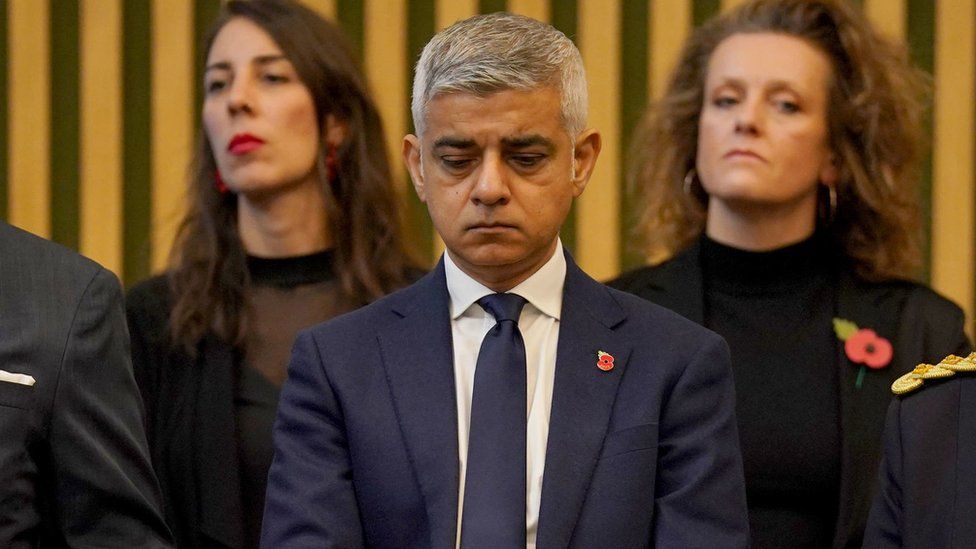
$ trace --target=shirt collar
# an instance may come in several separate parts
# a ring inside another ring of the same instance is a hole
[[[567,267],[561,240],[557,238],[557,244],[551,258],[539,269],[527,279],[509,291],[525,298],[527,302],[544,314],[556,319],[560,318],[564,284]],[[449,253],[445,252],[444,259],[446,282],[451,301],[451,318],[455,320],[459,317],[481,298],[494,292],[462,271],[453,261]]]

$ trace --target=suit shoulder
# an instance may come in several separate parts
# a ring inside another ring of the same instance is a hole
[[[4,224],[0,227],[0,246],[3,250],[3,256],[12,259],[37,270],[67,277],[88,280],[104,268],[94,261],[60,244],[43,238],[13,226]]]
[[[627,314],[628,329],[641,331],[647,334],[659,334],[665,337],[674,338],[686,337],[707,340],[722,340],[719,335],[673,311],[643,298],[638,295],[608,286],[607,290]]]
[[[315,339],[334,337],[344,338],[364,333],[374,333],[374,328],[385,324],[398,317],[394,312],[395,304],[403,301],[405,297],[412,295],[416,282],[355,310],[342,314],[318,324],[302,330],[303,333],[308,333]]]
[[[903,397],[907,397],[922,391],[929,393],[937,391],[947,391],[945,387],[950,386],[954,383],[976,383],[976,353],[971,353],[965,357],[954,355],[947,356],[936,364],[920,364],[911,371],[900,376],[892,385],[891,389],[894,394]]]

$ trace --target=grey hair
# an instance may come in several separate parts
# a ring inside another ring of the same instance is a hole
[[[417,136],[423,134],[428,103],[439,94],[457,92],[486,96],[502,90],[530,90],[550,86],[560,91],[562,123],[573,140],[585,127],[587,116],[587,90],[585,73],[581,56],[573,42],[564,34],[552,26],[524,16],[508,13],[492,13],[472,17],[458,22],[438,33],[426,44],[417,63],[413,87],[411,109]]]

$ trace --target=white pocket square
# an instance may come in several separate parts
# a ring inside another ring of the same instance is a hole
[[[8,382],[22,385],[31,386],[35,385],[35,378],[26,374],[12,373],[4,370],[0,370],[0,382]]]

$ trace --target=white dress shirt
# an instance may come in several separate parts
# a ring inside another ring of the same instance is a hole
[[[522,296],[527,302],[519,317],[519,326],[526,348],[527,402],[526,511],[527,547],[535,549],[553,386],[560,317],[566,270],[566,263],[561,242],[557,239],[556,249],[552,257],[539,270],[509,292]],[[446,281],[451,300],[450,309],[454,354],[454,366],[457,400],[460,479],[458,506],[457,546],[459,546],[463,508],[468,443],[475,368],[483,338],[496,323],[495,318],[476,303],[479,299],[494,292],[464,273],[452,260],[449,253],[444,253]]]

